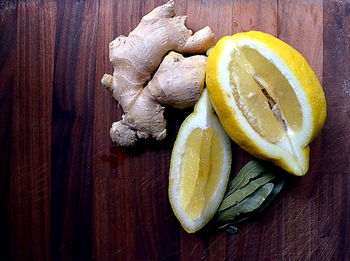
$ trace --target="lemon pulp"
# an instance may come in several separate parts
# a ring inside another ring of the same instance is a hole
[[[276,66],[254,49],[245,46],[238,49],[234,49],[232,53],[232,58],[229,65],[230,77],[230,82],[236,102],[251,126],[264,138],[272,143],[276,143],[286,136],[288,131],[297,132],[302,128],[303,116],[299,102],[293,89],[285,77]]]
[[[188,137],[186,144],[186,148],[183,155],[183,159],[181,165],[181,183],[182,193],[181,197],[182,203],[189,218],[193,219],[199,217],[202,212],[206,211],[212,200],[212,197],[217,188],[221,175],[224,156],[223,154],[222,141],[218,133],[211,128],[203,130],[199,128],[195,128]]]

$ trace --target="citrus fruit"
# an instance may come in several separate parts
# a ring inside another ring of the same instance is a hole
[[[266,33],[253,31],[244,33],[240,33],[220,39],[209,54],[206,71],[207,88],[214,107],[225,130],[231,138],[244,149],[256,157],[266,160],[270,160],[290,173],[299,176],[306,174],[309,166],[309,144],[319,132],[324,124],[326,115],[326,103],[323,90],[315,74],[303,56],[292,47],[280,40]]]
[[[214,112],[207,91],[204,90],[194,109],[194,112],[187,117],[181,126],[172,151],[169,176],[169,199],[173,210],[176,216],[185,230],[191,233],[197,231],[205,225],[213,216],[216,212],[222,200],[227,184],[229,176],[231,164],[231,148],[230,141]]]

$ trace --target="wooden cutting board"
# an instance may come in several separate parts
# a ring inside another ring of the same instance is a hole
[[[122,111],[100,83],[103,73],[112,71],[108,58],[108,43],[119,34],[128,34],[138,23],[142,16],[165,1],[109,0],[1,0],[0,5],[0,240],[0,260],[10,260],[199,260],[205,258],[209,260],[350,260],[350,54],[350,5],[349,1],[285,0],[247,1],[211,0],[176,0],[177,14],[188,14],[188,26],[195,31],[209,24],[218,38],[242,31],[259,30],[272,34],[292,45],[306,57],[322,83],[327,97],[328,109],[327,121],[322,133],[311,145],[311,166],[307,176],[293,179],[267,212],[255,220],[241,226],[237,235],[220,232],[207,236],[185,233],[172,213],[167,196],[169,162],[172,146],[181,123],[191,110],[181,111],[171,110],[167,112],[169,135],[164,142],[144,144],[133,150],[125,150],[115,147],[109,139],[109,129],[112,122],[120,119]],[[252,157],[233,144],[233,175]]]

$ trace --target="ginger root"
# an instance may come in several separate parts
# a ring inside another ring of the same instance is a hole
[[[187,54],[205,53],[215,42],[214,35],[208,26],[194,33],[185,27],[186,16],[175,16],[175,9],[173,0],[156,8],[148,14],[144,16],[139,24],[127,37],[119,36],[109,44],[110,61],[114,69],[113,76],[105,74],[101,81],[104,86],[111,91],[113,96],[121,106],[124,112],[121,120],[113,124],[110,133],[112,140],[121,146],[133,146],[138,139],[154,138],[159,141],[166,137],[166,121],[163,116],[164,108],[163,104],[182,109],[193,105],[198,99],[204,84],[206,58],[203,54],[184,58],[180,53],[172,52],[166,55],[170,51],[175,51]]]

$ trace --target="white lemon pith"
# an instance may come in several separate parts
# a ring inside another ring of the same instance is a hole
[[[173,210],[176,216],[185,230],[190,233],[197,231],[205,225],[213,216],[216,212],[222,200],[225,191],[229,176],[231,164],[231,147],[229,139],[214,113],[207,91],[204,90],[192,114],[188,116],[181,126],[172,152],[169,175],[169,199]]]
[[[309,144],[323,126],[326,115],[326,106],[325,97],[321,86],[315,74],[310,67],[304,57],[289,45],[274,37],[265,33],[253,32],[241,33],[221,38],[210,53],[208,58],[206,74],[207,87],[215,109],[225,130],[232,139],[251,154],[262,159],[269,160],[294,175],[305,175],[309,166]]]

